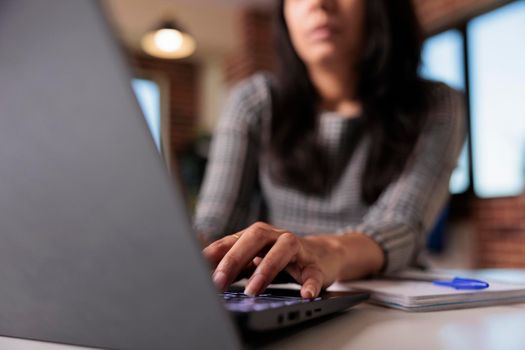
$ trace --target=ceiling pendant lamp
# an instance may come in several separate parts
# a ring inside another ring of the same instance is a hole
[[[196,47],[195,41],[191,35],[184,31],[173,21],[166,21],[155,30],[152,31],[145,34],[141,41],[141,46],[146,53],[152,56],[165,59],[179,59],[191,56],[194,52]]]

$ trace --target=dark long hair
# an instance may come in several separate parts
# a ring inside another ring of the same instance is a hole
[[[359,80],[356,91],[362,105],[363,123],[362,134],[370,137],[371,141],[362,177],[362,199],[369,204],[374,203],[387,186],[399,176],[416,142],[426,116],[428,83],[421,79],[418,74],[423,36],[411,0],[361,0],[366,2],[365,15],[365,44],[359,62]],[[308,75],[305,64],[298,56],[292,44],[283,12],[283,0],[279,0],[277,6],[276,27],[276,39],[278,60],[277,83],[273,93],[273,113],[269,151],[271,162],[271,175],[275,180],[310,194],[326,194],[330,189],[333,171],[317,140],[320,98]]]

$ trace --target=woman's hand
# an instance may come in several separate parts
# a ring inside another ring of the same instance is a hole
[[[233,235],[227,236],[213,243],[204,249],[203,253],[211,262],[215,268],[213,279],[217,287],[223,290],[236,279],[243,270],[256,267],[246,286],[245,293],[249,295],[255,295],[261,293],[282,270],[286,270],[298,283],[302,284],[301,295],[306,298],[312,298],[318,295],[322,287],[330,284],[335,280],[337,273],[334,268],[333,257],[323,251],[322,247],[297,236],[285,230],[278,229],[268,224],[262,223],[255,223],[245,230]]]
[[[217,287],[222,290],[228,287],[244,271],[255,270],[251,276],[246,286],[245,293],[249,295],[256,295],[262,292],[272,281],[278,273],[284,270],[288,272],[298,283],[302,284],[301,295],[305,298],[312,298],[318,295],[323,287],[327,287],[338,279],[357,278],[380,269],[383,261],[382,250],[369,238],[362,235],[348,235],[348,237],[330,235],[299,237],[286,230],[279,229],[265,223],[255,223],[248,228],[236,234],[225,237],[211,244],[202,251],[215,269],[213,279]],[[380,267],[368,266],[366,262],[371,260],[359,261],[361,246],[346,246],[348,238],[355,243],[361,242],[364,236],[365,244],[374,244],[381,254]],[[350,266],[351,271],[343,271]],[[359,236],[357,240],[350,236]]]

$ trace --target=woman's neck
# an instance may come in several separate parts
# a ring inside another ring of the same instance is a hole
[[[308,67],[310,78],[318,93],[321,99],[321,106],[324,110],[328,110],[349,118],[359,115],[361,111],[361,103],[357,97],[357,74],[349,68],[351,67],[348,63],[345,65],[341,64],[321,65],[311,65]]]

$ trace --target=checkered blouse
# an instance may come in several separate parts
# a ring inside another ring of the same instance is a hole
[[[312,235],[324,233],[344,234],[354,232],[366,233],[381,246],[386,256],[386,272],[395,271],[412,263],[423,247],[426,235],[432,227],[447,200],[449,179],[464,141],[465,132],[463,100],[462,95],[443,84],[436,84],[434,88],[435,101],[428,120],[412,155],[400,177],[389,185],[373,205],[368,205],[361,200],[361,175],[371,140],[365,137],[357,137],[359,123],[364,116],[353,118],[343,118],[334,113],[326,112],[320,114],[319,138],[329,157],[346,163],[337,177],[330,193],[323,195],[309,195],[275,182],[269,175],[269,165],[263,151],[268,135],[271,112],[270,76],[257,74],[238,85],[231,93],[224,112],[214,135],[204,183],[199,198],[194,223],[197,232],[212,240],[241,230],[257,220],[263,220],[275,226],[286,229],[298,235]]]

